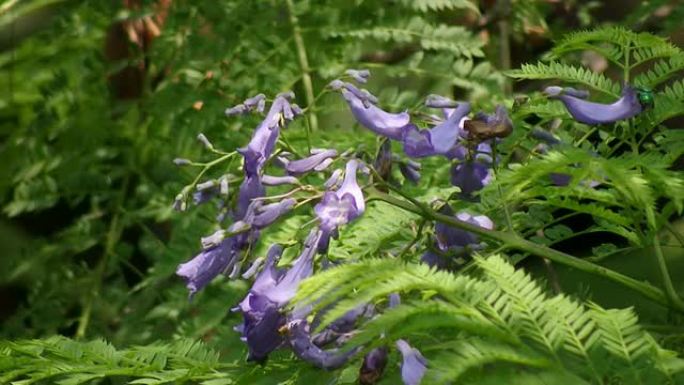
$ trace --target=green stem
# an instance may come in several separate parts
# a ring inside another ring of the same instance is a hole
[[[318,128],[318,122],[315,110],[315,99],[313,89],[312,80],[310,74],[311,70],[309,64],[306,50],[299,23],[294,7],[293,0],[286,0],[286,4],[289,15],[290,22],[292,26],[294,39],[300,67],[302,72],[302,79],[307,105],[307,109],[312,109],[308,116],[310,124],[311,130],[316,131]]]
[[[536,244],[509,232],[505,232],[490,230],[435,212],[426,205],[416,201],[408,202],[373,189],[368,192],[368,200],[379,199],[395,206],[422,216],[478,235],[483,238],[507,244],[512,248],[518,249],[539,257],[546,258],[550,260],[582,271],[601,276],[630,288],[650,299],[665,306],[671,307],[684,313],[684,306],[676,303],[671,303],[663,291],[649,284],[587,261],[544,246]]]
[[[684,246],[684,235],[677,231],[677,229],[672,226],[672,224],[666,221],[665,221],[664,225],[669,232],[675,237],[682,246]]]
[[[114,248],[120,237],[122,230],[120,223],[120,210],[118,209],[123,201],[127,189],[128,183],[125,179],[119,197],[113,207],[114,213],[107,232],[103,253],[97,266],[93,277],[92,286],[87,293],[87,298],[84,305],[83,310],[79,319],[75,338],[79,339],[85,337],[91,316],[94,303],[98,297],[104,276],[111,256],[114,252]]]
[[[653,245],[655,253],[657,264],[660,271],[667,296],[672,305],[678,308],[684,307],[684,303],[679,296],[672,282],[664,256],[662,250],[661,246],[659,242],[657,232],[653,238]]]

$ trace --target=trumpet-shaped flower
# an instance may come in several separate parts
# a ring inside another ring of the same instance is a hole
[[[621,96],[618,100],[611,104],[603,104],[584,100],[582,96],[586,97],[586,95],[580,91],[574,89],[557,87],[557,86],[548,87],[543,91],[548,97],[561,100],[565,105],[569,113],[576,121],[591,125],[612,123],[616,121],[630,118],[642,112],[641,96],[635,89],[628,85],[623,88]]]
[[[404,130],[402,140],[404,147],[404,151],[408,156],[416,158],[437,155],[442,155],[450,158],[454,158],[454,151],[461,133],[461,121],[470,111],[470,103],[459,103],[453,112],[449,115],[447,119],[429,130],[420,130],[415,126],[411,125]]]
[[[401,339],[396,341],[396,345],[402,355],[403,360],[401,366],[401,373],[402,379],[405,385],[419,385],[424,375],[427,368],[427,361],[418,350],[412,347],[404,340]]]
[[[372,131],[380,135],[396,140],[401,140],[404,127],[410,124],[410,117],[407,112],[395,113],[390,113],[383,110],[376,106],[378,100],[373,95],[364,90],[360,90],[351,84],[337,80],[331,83],[330,87],[340,91],[347,102],[353,115],[360,124]]]

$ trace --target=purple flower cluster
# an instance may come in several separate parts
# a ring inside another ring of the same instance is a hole
[[[222,273],[230,273],[241,258],[242,253],[259,238],[259,230],[267,226],[292,208],[295,202],[290,198],[277,203],[265,204],[259,199],[264,197],[266,192],[262,179],[264,166],[273,153],[280,131],[301,112],[300,108],[291,102],[294,96],[292,93],[283,93],[276,96],[265,118],[256,128],[250,141],[247,146],[238,150],[244,159],[244,177],[237,194],[236,205],[231,211],[233,223],[227,230],[220,230],[213,235],[211,242],[203,242],[204,250],[191,260],[178,266],[176,273],[185,280],[191,296],[208,284],[212,279]],[[228,179],[222,178],[219,182],[210,181],[199,184],[193,198],[197,204],[204,203],[219,194],[226,196],[229,194]],[[238,109],[244,108],[248,110],[254,108],[261,112],[265,107],[265,96],[260,94],[243,102]],[[201,133],[198,139],[208,148],[213,150],[213,145]],[[231,115],[234,110],[228,109],[227,114]]]
[[[391,113],[383,110],[377,106],[378,99],[365,89],[360,89],[350,83],[338,79],[330,83],[330,88],[340,92],[358,123],[375,133],[388,139],[400,142],[406,155],[411,158],[422,158],[432,156],[442,156],[453,161],[451,183],[460,188],[462,197],[470,198],[491,181],[491,168],[493,161],[491,154],[491,146],[495,140],[507,136],[512,131],[512,124],[503,105],[498,107],[493,115],[480,113],[471,119],[467,117],[471,109],[470,103],[457,102],[438,95],[430,95],[426,100],[426,107],[441,109],[445,118],[435,117],[436,124],[429,129],[421,129],[413,123],[407,112]],[[416,161],[400,164],[400,170],[408,180],[415,182],[419,179],[420,166]],[[379,157],[375,166],[383,165],[379,170],[388,174],[387,160],[384,164]]]

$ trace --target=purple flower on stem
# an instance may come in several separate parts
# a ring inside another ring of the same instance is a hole
[[[360,83],[366,83],[368,79],[370,76],[370,71],[366,69],[361,70],[349,69],[345,71],[345,75],[346,74],[350,76],[355,80]]]
[[[450,267],[452,261],[439,254],[447,254],[452,259],[455,257],[467,257],[470,251],[479,247],[479,238],[474,234],[467,231],[438,222],[435,226],[435,243],[434,247],[435,251],[429,250],[421,257],[422,261],[430,266],[440,269],[446,269]],[[460,212],[454,218],[487,229],[492,230],[494,226],[493,222],[486,215],[474,216],[464,212]],[[445,205],[438,211],[442,214],[452,216],[454,213],[449,205]]]
[[[265,163],[272,153],[279,135],[279,131],[283,122],[291,120],[295,114],[289,101],[295,96],[291,93],[284,93],[277,96],[264,120],[259,124],[255,130],[251,140],[247,146],[237,150],[244,156],[244,170],[247,175],[254,175],[259,173]]]
[[[404,152],[411,157],[417,158],[435,155],[442,155],[450,158],[454,158],[454,151],[461,132],[461,121],[470,111],[470,103],[460,103],[445,121],[428,130],[419,130],[416,126],[412,125],[404,130],[402,140],[404,147]]]
[[[403,383],[406,385],[419,385],[424,375],[427,368],[427,361],[418,350],[412,347],[404,340],[401,339],[396,341],[396,345],[402,355],[403,359],[401,366],[401,372]]]
[[[359,383],[363,385],[372,385],[377,383],[381,378],[388,361],[388,348],[384,346],[375,348],[365,355],[362,365],[359,371]]]
[[[236,209],[235,210],[235,218],[239,220],[244,218],[250,205],[255,198],[259,198],[265,196],[265,189],[258,175],[254,175],[250,176],[246,176],[239,189]]]
[[[345,364],[350,358],[360,350],[360,347],[346,352],[339,352],[335,350],[326,351],[318,347],[312,342],[308,323],[302,319],[298,319],[288,323],[287,327],[288,335],[288,339],[293,351],[299,358],[325,370],[333,370],[338,368]]]
[[[262,175],[261,181],[264,185],[269,186],[277,186],[285,184],[298,185],[300,182],[296,177],[292,176],[280,176]]]
[[[281,201],[267,205],[263,205],[261,200],[254,201],[253,205],[254,215],[251,219],[251,223],[255,228],[260,229],[267,227],[274,222],[280,217],[292,209],[297,200],[292,198],[288,198]]]
[[[490,183],[492,177],[490,169],[484,164],[478,161],[468,161],[454,165],[451,169],[451,181],[452,185],[460,187],[462,196],[471,197],[473,193],[479,191],[485,186]]]
[[[236,329],[242,332],[243,339],[247,344],[249,352],[248,360],[260,362],[264,361],[270,352],[282,344],[283,340],[280,330],[286,323],[286,318],[281,310],[294,296],[300,281],[313,273],[313,259],[319,236],[318,231],[312,231],[305,242],[304,249],[291,268],[285,272],[276,268],[277,261],[282,252],[282,246],[274,245],[269,249],[266,262],[261,273],[257,277],[252,287],[245,298],[241,301],[237,309],[243,314],[244,323]]]
[[[357,160],[353,159],[347,162],[344,180],[340,188],[336,192],[328,191],[324,194],[322,201],[314,207],[316,215],[320,221],[321,237],[321,242],[319,246],[319,251],[327,250],[329,239],[331,235],[335,235],[338,227],[349,222],[362,214],[365,210],[365,203],[362,191],[356,179],[356,172],[359,165]]]
[[[328,165],[330,164],[325,162],[332,159],[329,159],[337,156],[337,151],[333,149],[318,151],[314,154],[305,158],[293,161],[281,160],[285,165],[286,172],[291,175],[300,175],[309,172],[313,170],[320,171]]]
[[[410,117],[407,112],[395,113],[389,113],[381,109],[376,106],[377,100],[373,95],[364,90],[360,90],[351,84],[336,80],[331,83],[331,88],[341,90],[343,96],[350,108],[352,113],[358,122],[365,127],[378,134],[396,140],[401,140],[404,127],[410,124]]]
[[[627,84],[622,91],[621,98],[611,104],[602,104],[583,100],[582,96],[586,97],[589,94],[584,94],[580,91],[569,88],[563,88],[555,86],[548,87],[543,91],[548,97],[561,100],[565,105],[569,113],[576,121],[590,125],[613,123],[613,122],[630,118],[642,112],[642,106],[639,100],[639,96],[636,90]]]
[[[206,249],[189,261],[178,266],[176,274],[181,277],[186,281],[186,285],[190,292],[190,297],[207,285],[213,278],[231,268],[236,263],[238,255],[234,237],[224,239],[217,245]]]

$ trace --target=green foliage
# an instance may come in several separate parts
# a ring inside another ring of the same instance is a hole
[[[606,310],[593,303],[582,304],[564,295],[549,296],[541,286],[522,270],[516,270],[500,256],[475,258],[479,273],[471,276],[450,274],[433,270],[424,265],[402,264],[392,260],[370,260],[338,267],[321,273],[305,282],[298,293],[299,304],[312,304],[317,310],[336,303],[335,309],[325,314],[322,326],[358,305],[370,301],[380,301],[390,293],[399,293],[410,300],[396,308],[387,310],[364,325],[361,333],[350,341],[351,346],[367,343],[375,345],[398,338],[409,338],[413,341],[420,341],[420,348],[429,358],[427,378],[428,383],[446,383],[450,381],[480,381],[498,377],[514,366],[524,373],[537,373],[551,371],[566,381],[572,377],[576,383],[602,383],[605,378],[632,383],[659,383],[680,375],[680,360],[658,346],[652,337],[638,326],[637,318],[632,310]]]

